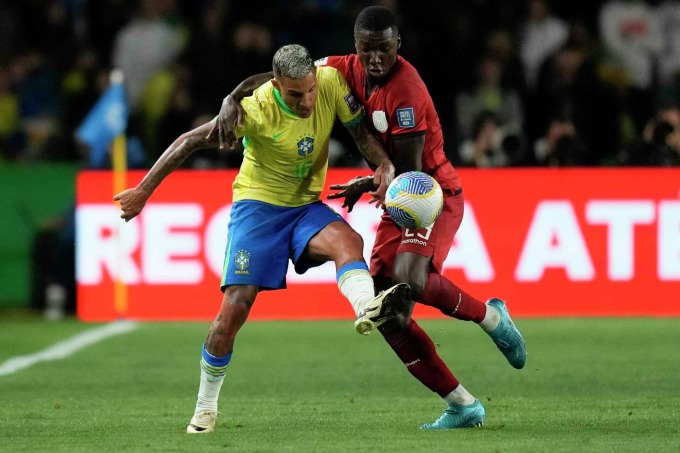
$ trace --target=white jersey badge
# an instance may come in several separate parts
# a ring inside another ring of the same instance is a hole
[[[388,124],[387,119],[385,112],[381,110],[377,110],[372,113],[372,118],[373,124],[377,131],[381,133],[386,132],[388,128]]]

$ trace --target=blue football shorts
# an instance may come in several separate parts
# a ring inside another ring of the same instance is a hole
[[[240,200],[232,205],[228,227],[228,235],[221,284],[222,291],[228,285],[254,285],[264,289],[286,289],[286,276],[289,260],[293,261],[297,274],[303,274],[310,268],[323,264],[323,262],[313,261],[303,254],[310,240],[331,222],[345,221],[339,214],[321,201],[298,207],[283,207],[252,200]]]

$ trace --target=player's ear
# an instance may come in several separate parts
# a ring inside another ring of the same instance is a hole
[[[398,34],[397,41],[397,49],[400,49],[401,45],[401,38]]]
[[[272,80],[272,84],[276,89],[280,90],[280,85],[277,80],[278,79],[274,78]]]

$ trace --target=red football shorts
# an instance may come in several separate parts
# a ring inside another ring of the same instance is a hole
[[[371,255],[370,268],[372,276],[382,276],[391,278],[392,268],[397,253],[408,252],[416,253],[428,257],[432,257],[431,265],[436,272],[441,273],[443,264],[453,243],[454,237],[459,228],[462,221],[464,210],[464,200],[462,191],[456,195],[445,196],[443,210],[432,228],[425,228],[417,230],[405,229],[393,222],[387,212],[383,212],[376,234],[376,238]]]

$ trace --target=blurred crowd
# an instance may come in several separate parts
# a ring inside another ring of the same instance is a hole
[[[613,0],[582,2],[482,0],[367,1],[351,0],[67,0],[1,0],[0,5],[0,162],[87,161],[88,148],[77,142],[73,133],[107,86],[110,71],[116,67],[124,71],[127,100],[131,114],[128,126],[129,145],[136,147],[139,157],[131,166],[148,167],[179,134],[212,118],[219,110],[222,98],[247,75],[270,70],[272,55],[280,45],[295,42],[307,46],[315,57],[353,53],[353,20],[363,7],[377,3],[393,9],[401,20],[402,55],[415,65],[429,88],[445,132],[447,154],[456,165],[482,167],[523,166],[680,165],[680,1]],[[240,153],[212,150],[199,153],[184,164],[194,168],[234,167],[240,165]],[[362,165],[348,135],[340,126],[333,133],[332,165]]]

